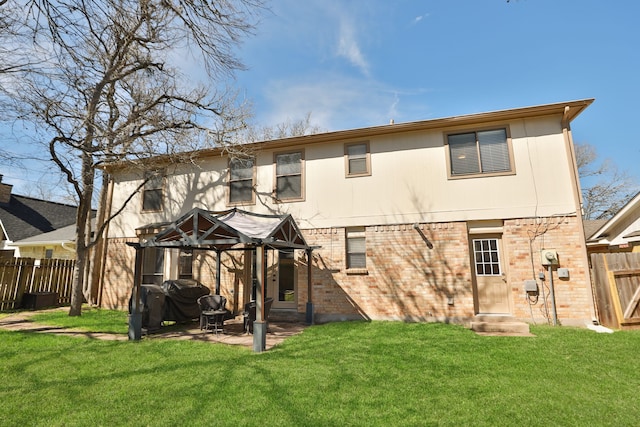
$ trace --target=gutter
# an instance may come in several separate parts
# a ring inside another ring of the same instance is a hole
[[[578,171],[574,145],[570,126],[570,122],[575,116],[571,117],[571,106],[565,105],[561,123],[565,146],[570,164],[570,168],[573,172],[572,186],[574,193],[574,198],[576,206],[576,213],[579,232],[579,236],[580,242],[584,250],[581,257],[583,261],[584,265],[588,291],[592,302],[591,310],[592,320],[599,322],[596,307],[596,303],[592,286],[591,273],[589,266],[589,259],[587,253],[587,246],[584,227],[582,211],[582,198]]]

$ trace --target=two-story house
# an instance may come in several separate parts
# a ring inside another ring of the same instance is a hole
[[[296,250],[267,250],[267,269],[266,294],[274,298],[272,311],[304,314],[312,292],[315,321],[359,319],[466,322],[478,315],[509,316],[526,321],[548,322],[553,312],[561,324],[583,325],[595,318],[581,214],[580,189],[569,123],[594,101],[589,99],[546,105],[324,133],[249,144],[243,148],[247,156],[231,157],[221,148],[192,153],[192,163],[157,167],[161,159],[154,159],[146,173],[111,165],[110,211],[118,210],[148,176],[152,176],[109,226],[104,249],[104,265],[100,289],[104,307],[126,307],[132,288],[135,251],[125,244],[151,238],[170,223],[195,207],[218,213],[233,208],[260,214],[291,214],[313,251],[310,260],[307,252]],[[146,247],[142,264],[142,283],[154,283],[182,277],[191,277],[214,289],[216,280],[236,314],[252,296],[251,261],[246,251],[223,252]],[[223,268],[216,270],[217,256]]]

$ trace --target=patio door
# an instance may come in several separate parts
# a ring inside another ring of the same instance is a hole
[[[271,285],[268,290],[268,295],[274,299],[273,308],[288,309],[295,309],[297,305],[296,288],[296,273],[294,255],[294,250],[281,250],[279,251],[274,251],[274,255],[277,259],[272,267],[271,278],[272,276]]]
[[[471,241],[471,245],[473,272],[475,280],[477,310],[478,314],[510,314],[510,304],[509,289],[504,268],[502,244],[502,240],[500,235],[488,235],[486,236],[475,236]]]

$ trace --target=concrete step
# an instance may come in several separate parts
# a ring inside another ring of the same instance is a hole
[[[509,316],[476,316],[472,322],[471,321],[470,329],[477,333],[485,334],[508,335],[530,335],[529,324],[517,320]]]

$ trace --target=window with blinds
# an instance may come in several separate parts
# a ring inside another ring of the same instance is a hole
[[[164,180],[161,173],[154,172],[150,172],[146,174],[147,181],[144,185],[142,196],[142,211],[161,211],[163,206],[162,202],[163,200],[163,186]]]
[[[229,204],[246,203],[250,203],[254,202],[254,194],[253,190],[254,184],[254,158],[234,158],[229,161]]]
[[[364,227],[354,227],[346,229],[346,265],[347,269],[362,269],[366,268],[366,248],[365,231]]]
[[[346,166],[347,170],[347,177],[356,176],[371,175],[370,164],[369,144],[365,142],[366,143],[349,144],[345,145]]]
[[[473,174],[488,174],[510,172],[511,168],[510,154],[506,129],[490,130],[448,135],[447,140],[449,148],[451,173],[452,176],[468,175]]]
[[[303,199],[303,156],[302,152],[293,152],[291,153],[280,153],[275,155],[276,182],[275,189],[275,199],[280,200]]]

